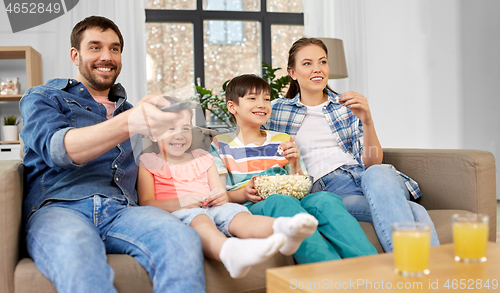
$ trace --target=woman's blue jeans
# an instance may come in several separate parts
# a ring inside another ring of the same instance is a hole
[[[114,199],[96,196],[77,201],[53,202],[42,207],[31,216],[27,224],[26,231],[27,248],[37,267],[53,284],[57,291],[70,293],[81,292],[104,293],[117,292],[113,285],[114,274],[107,262],[106,254],[127,254],[133,256],[147,271],[152,282],[154,292],[205,292],[205,284],[201,241],[195,230],[185,225],[172,215],[157,208],[132,206]]]
[[[374,165],[365,170],[360,165],[353,165],[351,166],[343,166],[336,170],[324,176],[315,182],[311,192],[328,191],[337,195],[341,196],[348,212],[360,221],[373,223],[376,232],[384,251],[389,252],[393,251],[392,234],[391,224],[398,222],[421,222],[428,223],[431,227],[431,246],[439,245],[439,241],[433,223],[424,207],[414,202],[410,201],[410,195],[402,177],[394,170],[388,166],[380,165]]]

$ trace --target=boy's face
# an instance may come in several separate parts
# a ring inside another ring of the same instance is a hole
[[[259,127],[267,122],[270,117],[272,107],[270,101],[270,96],[269,92],[262,92],[258,94],[254,90],[250,90],[245,96],[239,98],[239,103],[237,104],[232,101],[228,101],[227,105],[230,112],[235,116],[236,120],[238,126],[252,126]]]

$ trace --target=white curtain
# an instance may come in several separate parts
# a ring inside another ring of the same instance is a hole
[[[96,15],[107,17],[117,24],[124,38],[124,48],[122,56],[123,67],[117,82],[123,83],[128,95],[128,101],[134,104],[140,100],[146,93],[147,89],[146,68],[145,27],[145,20],[144,1],[102,0],[81,0],[74,8],[60,17],[40,26],[15,34],[20,36],[24,35],[30,39],[27,43],[32,44],[42,55],[44,74],[44,81],[54,78],[74,78],[76,74],[76,67],[70,60],[70,37],[71,31],[75,24],[89,16]]]
[[[365,14],[365,0],[321,0],[307,1],[303,1],[305,32],[305,36],[310,37],[325,37],[342,39],[343,41],[349,78],[330,80],[329,84],[336,92],[355,91],[364,94],[365,96],[369,95],[368,91],[367,68],[366,43]]]

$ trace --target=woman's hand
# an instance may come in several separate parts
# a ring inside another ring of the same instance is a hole
[[[341,99],[339,102],[350,109],[361,121],[363,125],[363,146],[362,159],[366,167],[382,163],[383,157],[383,151],[377,136],[371,114],[366,97],[358,93],[350,91],[352,92],[347,92],[341,95]]]
[[[211,207],[214,206],[220,206],[224,204],[229,202],[228,196],[226,190],[222,188],[217,187],[210,191],[208,198],[206,199],[207,205]]]
[[[361,94],[351,91],[342,94],[339,102],[350,109],[353,113],[355,115],[359,118],[364,125],[372,123],[372,119],[370,110],[368,104],[367,98]]]
[[[300,156],[300,152],[298,147],[295,143],[288,141],[289,142],[284,142],[280,144],[278,148],[282,150],[282,154],[289,162],[293,174],[301,174]]]
[[[244,194],[247,200],[248,200],[254,203],[264,200],[258,195],[258,191],[255,188],[254,179],[259,176],[255,175],[249,181],[244,189]]]

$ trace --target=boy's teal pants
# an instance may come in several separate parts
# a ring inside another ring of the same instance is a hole
[[[277,218],[282,216],[291,217],[299,213],[308,213],[316,217],[319,223],[316,232],[305,240],[293,256],[298,264],[340,259],[344,258],[377,254],[376,250],[367,238],[364,232],[354,217],[348,213],[342,201],[342,198],[334,194],[327,192],[317,192],[306,196],[300,201],[293,197],[276,194],[270,196],[265,200],[247,206],[252,214],[269,216]]]

